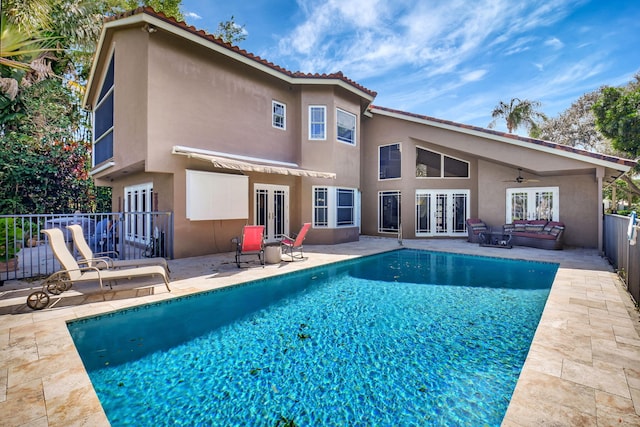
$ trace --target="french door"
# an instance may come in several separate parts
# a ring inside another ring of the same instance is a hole
[[[125,215],[124,232],[125,240],[140,243],[147,243],[150,238],[152,230],[152,217],[148,212],[152,211],[153,187],[152,182],[143,184],[125,187],[124,191],[125,195],[124,202],[124,212],[128,215]]]
[[[265,241],[272,242],[281,239],[283,235],[289,235],[289,187],[285,186],[264,184],[254,184],[254,216],[256,225],[265,225]]]
[[[465,223],[469,210],[469,190],[416,190],[416,236],[454,236],[466,234],[466,227]]]
[[[559,221],[559,187],[531,187],[529,188],[511,188],[507,189],[507,199],[506,222],[511,223],[515,220],[538,220]]]

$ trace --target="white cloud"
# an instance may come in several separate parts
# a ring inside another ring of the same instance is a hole
[[[481,80],[486,75],[487,71],[488,70],[481,69],[483,70],[475,70],[470,72],[464,73],[461,77],[461,81],[466,83],[467,82],[473,82]]]
[[[530,50],[530,44],[534,42],[537,38],[529,36],[527,37],[520,37],[513,41],[510,45],[505,51],[505,55],[509,56],[526,51]]]
[[[299,0],[298,25],[280,37],[279,52],[273,55],[277,62],[286,64],[304,72],[329,72],[342,71],[349,77],[378,92],[377,104],[459,121],[474,120],[484,127],[490,120],[490,111],[498,101],[516,96],[540,101],[565,91],[573,83],[579,86],[603,71],[604,58],[569,62],[569,66],[560,69],[559,49],[564,48],[563,33],[559,30],[552,36],[549,31],[585,0],[547,0],[541,6],[537,0],[523,0],[516,2],[509,0],[451,0],[444,2],[433,0],[400,0],[385,2],[381,0],[328,1]],[[439,111],[423,111],[428,106],[435,106]]]
[[[197,20],[202,19],[202,17],[196,13],[194,12],[186,12],[184,15],[185,18],[189,18]]]
[[[564,47],[564,43],[557,38],[555,37],[551,37],[544,42],[544,45],[555,49],[559,49],[563,47]]]
[[[387,3],[380,0],[356,0],[348,2],[333,0],[320,4],[310,0],[298,0],[304,18],[299,25],[281,39],[279,46],[280,55],[287,57],[296,56],[301,66],[314,67],[303,71],[314,72],[338,71],[331,66],[339,66],[347,73],[357,71],[363,74],[349,76],[358,79],[370,77],[374,73],[384,73],[391,69],[407,66],[420,68],[429,75],[437,75],[454,71],[466,61],[497,45],[511,43],[505,52],[509,55],[530,49],[529,45],[535,38],[524,33],[538,26],[544,26],[566,14],[566,3],[574,0],[558,0],[540,7],[535,1],[515,3],[507,0],[481,0],[474,2],[454,0],[445,3],[414,0]]]

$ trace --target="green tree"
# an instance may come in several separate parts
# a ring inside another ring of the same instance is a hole
[[[602,94],[592,108],[598,130],[611,141],[613,148],[624,153],[631,158],[638,159],[640,155],[640,73],[634,76],[634,80],[622,87],[606,87],[602,89]],[[628,174],[620,177],[626,184],[629,194],[640,198],[640,187]],[[635,167],[635,173],[640,172],[640,164]]]
[[[235,21],[233,14],[230,19],[230,20],[219,23],[216,31],[213,35],[227,43],[233,44],[237,44],[245,40],[247,36],[247,33],[244,25],[238,25]]]
[[[492,120],[487,127],[491,128],[495,127],[497,120],[501,118],[505,119],[508,132],[511,133],[522,126],[529,130],[534,129],[538,127],[538,121],[546,119],[546,116],[537,109],[541,107],[541,103],[537,101],[522,100],[518,98],[512,98],[508,104],[502,101],[496,106],[492,112]]]
[[[156,11],[180,20],[184,19],[180,12],[181,0],[2,0],[0,28],[0,149],[0,213],[34,213],[69,212],[77,209],[111,211],[111,194],[109,188],[97,188],[89,175],[91,142],[89,114],[80,108],[85,83],[104,18],[143,6],[150,6]],[[219,25],[231,41],[245,39],[244,27],[237,26],[232,19]]]
[[[173,17],[179,21],[185,20],[180,10],[182,0],[105,0],[104,3],[106,7],[105,10],[106,14],[115,14],[124,12],[135,9],[142,6],[147,6],[153,8],[156,12],[161,12],[170,17]]]
[[[614,148],[627,154],[633,158],[640,158],[640,73],[634,77],[635,81],[624,87],[608,87],[604,88],[598,100],[593,106],[593,112],[595,116],[597,128],[603,135],[611,140]]]
[[[0,213],[35,213],[70,212],[81,207],[87,210],[95,201],[95,188],[88,175],[90,155],[90,141],[85,138],[74,138],[78,125],[78,110],[68,88],[60,85],[58,80],[48,79],[34,84],[23,91],[18,97],[24,106],[26,113],[12,122],[10,129],[4,132],[2,145],[0,149]]]

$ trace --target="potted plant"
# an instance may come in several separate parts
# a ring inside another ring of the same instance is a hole
[[[0,271],[14,270],[18,267],[16,253],[20,250],[22,243],[22,230],[15,222],[14,218],[0,218]]]

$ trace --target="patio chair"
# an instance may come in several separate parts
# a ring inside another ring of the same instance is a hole
[[[235,258],[238,268],[240,268],[240,257],[246,255],[257,255],[260,262],[264,268],[264,232],[265,226],[262,225],[254,226],[247,225],[243,227],[242,236],[235,238],[236,244],[236,254]]]
[[[94,266],[80,267],[70,250],[67,248],[63,232],[60,228],[41,230],[47,235],[49,244],[54,255],[63,268],[49,276],[43,283],[43,290],[31,293],[27,298],[27,305],[31,308],[36,310],[45,308],[49,302],[49,297],[45,290],[52,294],[57,295],[71,288],[74,283],[97,281],[103,290],[103,282],[108,282],[110,288],[112,288],[111,282],[119,280],[158,275],[163,278],[167,290],[171,291],[168,278],[165,269],[159,265],[116,270],[101,270]]]
[[[311,223],[304,223],[301,229],[295,238],[287,236],[283,236],[280,242],[282,246],[283,250],[283,255],[288,255],[291,259],[291,261],[300,260],[304,259],[303,252],[302,253],[303,246],[303,242],[309,229],[310,229]]]
[[[96,267],[100,269],[108,268],[115,269],[121,268],[140,267],[158,265],[163,267],[169,277],[170,270],[166,259],[161,257],[124,260],[114,259],[102,253],[94,253],[85,239],[82,228],[78,225],[71,225],[67,227],[71,232],[75,247],[80,254],[82,263],[86,263],[90,267]],[[112,254],[112,250],[105,253]]]

